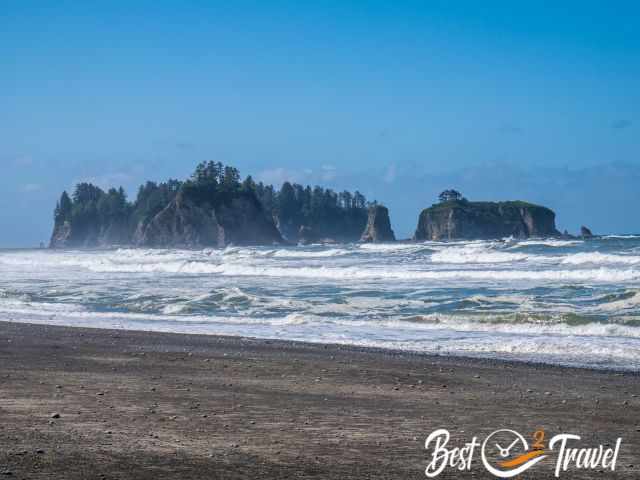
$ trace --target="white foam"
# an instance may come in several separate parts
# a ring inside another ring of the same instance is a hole
[[[343,249],[331,249],[312,251],[297,249],[283,249],[281,250],[277,250],[273,252],[273,257],[288,258],[321,258],[334,257],[349,254],[350,251]]]
[[[574,270],[499,270],[492,269],[482,270],[405,270],[396,268],[374,267],[363,268],[353,267],[280,267],[258,266],[231,264],[222,264],[215,266],[192,265],[182,267],[180,271],[185,272],[201,273],[205,271],[224,275],[241,276],[289,277],[306,278],[324,278],[349,281],[356,279],[433,280],[447,281],[454,280],[488,280],[500,282],[526,280],[568,282],[572,281],[595,282],[622,282],[640,279],[640,272],[633,269],[620,270],[607,268]]]
[[[405,253],[409,251],[414,251],[422,249],[429,245],[425,243],[366,243],[358,245],[358,249],[369,252],[394,253],[398,252],[401,253]]]
[[[542,320],[535,313],[529,316],[525,313],[511,314],[486,314],[454,315],[432,314],[405,319],[401,318],[383,322],[388,328],[409,328],[419,330],[454,330],[460,332],[471,332],[504,333],[520,335],[529,335],[545,337],[549,335],[570,336],[640,338],[640,328],[617,323],[594,322],[575,325],[567,323],[562,315],[555,315]]]
[[[601,238],[608,239],[636,239],[640,238],[640,235],[634,235],[630,234],[622,235],[617,235],[611,234],[613,235],[606,235],[601,237]]]
[[[605,254],[595,251],[597,252],[582,252],[569,255],[561,260],[561,263],[571,265],[594,264],[612,264],[635,265],[640,264],[640,256],[612,254]]]
[[[581,240],[571,240],[549,239],[532,239],[528,240],[520,240],[515,243],[512,248],[516,248],[522,246],[537,246],[560,247],[567,247],[579,245],[585,242]]]
[[[622,298],[618,300],[611,301],[597,306],[595,310],[606,312],[621,312],[627,310],[633,309],[634,310],[640,307],[640,291],[636,291],[626,298]]]
[[[483,263],[487,264],[516,262],[526,260],[529,256],[525,254],[492,250],[483,245],[469,245],[461,247],[452,247],[444,248],[439,251],[432,254],[431,257],[432,262],[439,263],[461,264],[474,263]]]
[[[465,300],[482,304],[489,304],[504,303],[518,305],[522,305],[531,302],[532,297],[528,296],[514,295],[498,295],[494,296],[478,295],[473,295]]]
[[[549,239],[515,240],[498,241],[425,242],[418,244],[380,244],[284,247],[233,247],[201,250],[129,249],[90,251],[0,251],[0,316],[5,319],[53,324],[236,335],[366,345],[409,350],[523,358],[530,356],[560,364],[570,357],[579,364],[627,365],[640,364],[640,257],[638,242],[624,243],[597,239],[589,242]],[[516,248],[531,245],[567,248],[562,250]],[[597,246],[601,251],[587,252]]]

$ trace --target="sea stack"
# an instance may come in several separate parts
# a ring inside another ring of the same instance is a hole
[[[590,229],[585,226],[581,226],[580,231],[580,236],[583,238],[589,238],[593,237],[593,235]]]
[[[392,242],[396,240],[393,230],[391,228],[388,209],[381,205],[371,205],[368,210],[368,221],[360,240],[362,242],[371,242],[375,243],[382,242]]]
[[[560,235],[555,226],[555,213],[549,208],[521,201],[489,202],[471,202],[464,199],[455,199],[441,202],[423,210],[420,215],[414,239],[418,241],[431,240],[476,239],[494,239],[512,236],[516,238],[555,236]]]

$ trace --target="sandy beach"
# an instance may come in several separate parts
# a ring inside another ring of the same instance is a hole
[[[161,479],[315,478],[319,479],[422,478],[429,458],[424,448],[425,437],[436,428],[447,428],[454,442],[463,443],[475,435],[482,436],[502,427],[524,432],[543,429],[550,435],[562,432],[580,434],[585,444],[613,444],[618,436],[624,438],[615,472],[576,470],[562,473],[562,478],[638,478],[640,470],[640,379],[636,374],[585,370],[483,360],[428,356],[367,349],[239,338],[56,327],[0,322],[0,473],[9,478],[40,479]],[[439,478],[493,478],[477,464],[468,472],[445,471]],[[546,461],[517,478],[551,478],[555,463]]]

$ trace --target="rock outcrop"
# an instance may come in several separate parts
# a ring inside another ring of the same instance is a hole
[[[208,212],[196,205],[179,193],[163,210],[146,223],[141,223],[134,234],[133,243],[139,246],[158,247],[178,247],[221,246],[221,229],[213,211]]]
[[[585,226],[581,226],[580,231],[580,236],[583,238],[589,238],[593,237],[593,235],[590,229]]]
[[[494,202],[470,202],[466,200],[456,200],[436,204],[422,211],[420,215],[414,239],[419,241],[430,240],[475,239],[487,239],[502,238],[512,236],[518,238],[553,236],[560,235],[555,226],[555,213],[548,208],[520,201]]]
[[[70,221],[65,221],[55,226],[50,240],[50,248],[70,248],[74,247],[72,237],[72,230]]]
[[[270,245],[284,242],[272,220],[266,216],[257,198],[250,193],[242,192],[229,195],[213,207],[209,204],[198,205],[186,194],[179,192],[168,204],[157,213],[141,219],[135,224],[132,218],[126,216],[107,221],[102,220],[97,216],[88,216],[73,220],[62,220],[55,223],[50,243],[50,248],[88,248],[122,246],[167,247],[193,248],[206,246],[221,247],[229,244],[244,245]]]
[[[315,243],[354,242],[359,239],[367,222],[367,200],[360,192],[338,192],[318,186],[312,187],[284,182],[280,190],[261,182],[257,183],[248,175],[243,182],[237,169],[219,162],[208,161],[198,164],[193,174],[184,181],[172,179],[159,183],[148,181],[139,187],[135,201],[129,201],[123,188],[111,188],[106,191],[88,182],[79,183],[71,195],[63,191],[54,211],[54,228],[50,243],[51,248],[102,247],[129,245],[157,247],[187,247],[237,245],[271,245],[275,243]]]
[[[130,238],[127,225],[119,219],[114,220],[102,225],[95,225],[91,223],[76,225],[69,221],[65,221],[55,225],[50,241],[50,248],[92,248],[110,246],[120,246],[130,244]]]
[[[222,247],[229,244],[242,245],[253,245],[281,243],[282,239],[275,225],[266,218],[254,196],[238,194],[227,201],[229,203],[222,203],[215,208],[209,209],[199,207],[180,193],[172,202],[145,225],[139,226],[132,242],[139,246],[162,247],[189,247],[212,246]]]
[[[387,208],[381,205],[371,205],[368,210],[368,220],[364,231],[360,239],[361,242],[372,242],[376,243],[381,242],[391,242],[395,241],[395,236],[390,224],[389,213]]]
[[[258,200],[251,194],[241,194],[233,197],[227,202],[223,202],[215,208],[215,215],[222,231],[219,238],[219,243],[241,245],[270,245],[284,242],[272,219],[266,217]]]
[[[330,214],[331,210],[327,209],[327,215],[325,215],[317,221],[313,221],[309,223],[302,223],[290,220],[285,222],[276,214],[274,217],[277,228],[284,239],[288,242],[294,244],[303,244],[320,243],[325,244],[358,242],[367,223],[367,209],[362,209],[354,209],[346,214],[338,215],[332,218]]]

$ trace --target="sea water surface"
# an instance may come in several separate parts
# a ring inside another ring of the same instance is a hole
[[[330,246],[242,247],[197,250],[127,249],[82,251],[38,250],[0,250],[0,319],[47,324],[243,336],[371,346],[443,354],[489,357],[603,368],[640,370],[640,236],[610,236],[586,241],[549,239],[381,244],[350,244]]]

